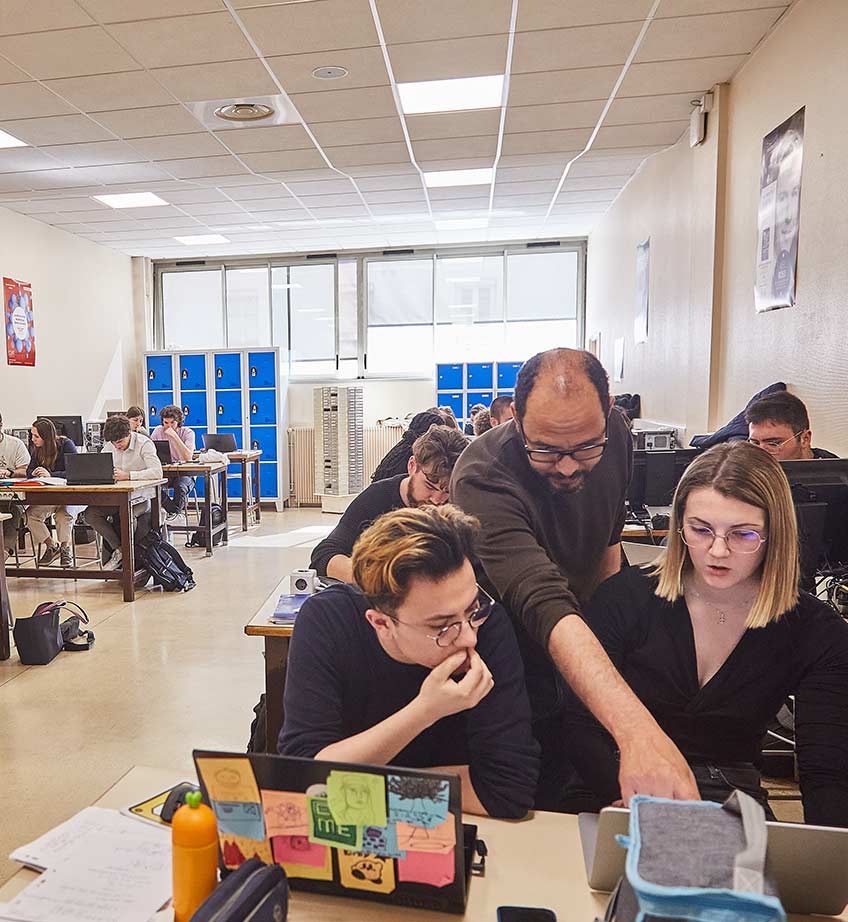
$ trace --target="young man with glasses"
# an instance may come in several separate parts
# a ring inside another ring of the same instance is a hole
[[[515,425],[503,425],[471,445],[457,464],[451,483],[451,500],[481,521],[479,553],[487,588],[501,601],[513,618],[524,662],[536,736],[542,747],[542,764],[537,808],[557,810],[570,769],[568,753],[562,742],[563,679],[615,737],[621,751],[621,786],[625,799],[636,793],[696,799],[694,779],[683,757],[617,673],[609,659],[579,615],[599,584],[620,570],[626,492],[632,469],[632,438],[623,414],[613,412],[607,375],[596,358],[583,350],[556,349],[533,356],[519,371],[514,397]]]
[[[354,544],[365,528],[381,515],[391,510],[406,507],[414,508],[424,504],[442,504],[448,501],[448,485],[455,463],[469,442],[458,430],[445,426],[433,425],[413,443],[413,451],[407,465],[407,473],[372,483],[352,501],[334,530],[313,549],[310,565],[322,578],[328,577],[349,583],[353,582],[351,559]]]
[[[476,584],[473,566],[477,521],[451,506],[424,506],[388,512],[365,530],[353,549],[353,575],[358,586],[334,586],[311,597],[298,613],[289,655],[285,696],[285,721],[277,747],[281,754],[357,763],[384,764],[449,771],[461,777],[463,811],[505,818],[521,818],[532,806],[538,774],[538,747],[530,729],[530,714],[519,653],[508,615]]]
[[[812,438],[808,413],[805,405],[799,398],[786,391],[781,391],[762,398],[750,406],[744,415],[749,426],[749,442],[769,452],[779,461],[824,459],[838,457],[829,451],[811,446]]]

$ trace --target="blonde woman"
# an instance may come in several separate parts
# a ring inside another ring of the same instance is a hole
[[[623,677],[690,763],[703,798],[722,801],[735,787],[747,791],[768,807],[758,768],[765,729],[790,694],[796,697],[796,748],[806,822],[848,827],[848,625],[832,610],[807,593],[799,593],[798,531],[789,485],[776,459],[753,445],[738,442],[715,447],[693,462],[682,477],[673,501],[667,551],[653,570],[633,568],[621,571],[599,587],[584,615]],[[571,809],[601,806],[617,800],[617,755],[612,741],[577,702],[570,703],[567,725],[572,757],[589,791],[567,799]]]

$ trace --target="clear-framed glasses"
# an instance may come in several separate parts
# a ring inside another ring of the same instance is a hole
[[[605,426],[603,440],[597,443],[576,448],[571,450],[549,449],[539,449],[530,447],[526,442],[526,437],[520,423],[517,424],[524,443],[524,449],[529,459],[538,463],[553,465],[561,462],[563,458],[568,457],[579,463],[597,459],[603,455],[608,443],[609,416],[607,416]]]
[[[467,618],[454,622],[443,627],[434,634],[428,633],[424,635],[434,641],[438,647],[447,647],[453,644],[460,636],[463,628],[466,624],[474,630],[484,623],[489,616],[495,604],[495,600],[484,590],[478,585],[478,594],[474,608]],[[389,614],[385,613],[396,623],[421,631],[422,629],[415,625],[411,625]]]
[[[771,453],[779,451],[782,446],[795,439],[796,439],[806,431],[802,429],[791,436],[783,440],[776,438],[765,439],[761,440],[754,438],[748,438],[748,442]]]
[[[757,552],[767,539],[757,531],[752,529],[739,528],[733,529],[723,534],[716,532],[708,526],[699,524],[686,523],[679,531],[682,539],[688,547],[704,549],[711,547],[717,538],[724,540],[727,547],[731,552],[743,554],[752,554]]]

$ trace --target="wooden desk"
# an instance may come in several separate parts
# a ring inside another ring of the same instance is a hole
[[[10,493],[17,494],[20,500],[29,504],[81,506],[113,506],[119,509],[122,559],[122,570],[109,570],[77,567],[68,569],[51,567],[11,567],[6,570],[10,576],[26,577],[121,580],[124,601],[133,601],[135,594],[135,579],[141,577],[145,571],[136,571],[135,567],[133,522],[131,508],[135,503],[151,499],[151,527],[157,527],[159,520],[159,491],[164,479],[143,481],[133,480],[101,485],[69,486],[40,485],[34,486],[13,486],[0,488],[0,494]]]
[[[246,532],[248,530],[249,514],[254,511],[256,524],[260,523],[261,519],[260,496],[260,467],[259,462],[263,451],[256,449],[228,453],[229,461],[240,465],[242,530]],[[249,475],[249,469],[252,464],[252,479]],[[252,491],[253,501],[251,503],[249,496]]]
[[[465,821],[478,825],[478,834],[487,844],[489,853],[485,877],[471,877],[466,911],[464,917],[361,900],[291,891],[288,920],[294,922],[447,922],[461,918],[468,922],[495,922],[497,907],[504,905],[539,906],[551,909],[559,922],[587,922],[603,914],[609,895],[591,891],[587,885],[576,816],[541,812],[536,812],[526,820],[515,822],[465,815]],[[127,772],[94,803],[98,806],[119,809],[157,793],[183,780],[193,780],[194,772],[180,772],[137,766]],[[39,875],[23,867],[0,890],[0,902],[9,901]],[[792,922],[830,918],[790,915]],[[848,919],[847,912],[840,919]]]
[[[222,544],[228,544],[228,532],[226,511],[227,507],[227,465],[222,462],[201,463],[197,462],[185,463],[163,465],[163,474],[193,477],[200,476],[204,478],[204,494],[205,526],[195,525],[168,525],[169,531],[188,534],[203,533],[205,538],[206,550],[205,556],[213,556],[213,537],[222,532]],[[220,504],[224,514],[223,522],[214,527],[212,520],[212,484],[214,476],[219,476],[220,484]]]
[[[10,628],[11,620],[11,612],[5,576],[5,565],[6,553],[1,523],[12,518],[10,514],[0,512],[0,661],[9,659],[11,655]]]
[[[293,625],[269,624],[269,617],[274,611],[280,596],[289,591],[288,577],[284,577],[273,590],[256,614],[244,628],[245,635],[258,636],[264,637],[266,727],[266,739],[265,752],[277,753],[277,742],[284,718],[284,694],[290,638],[293,633]]]

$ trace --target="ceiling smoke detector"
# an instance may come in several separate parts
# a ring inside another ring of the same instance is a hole
[[[349,71],[345,68],[341,66],[322,66],[315,68],[312,72],[312,76],[318,79],[327,80],[339,79],[348,75]]]
[[[258,103],[245,102],[228,104],[215,109],[215,116],[225,121],[250,122],[263,120],[272,116],[275,112],[270,106]]]

